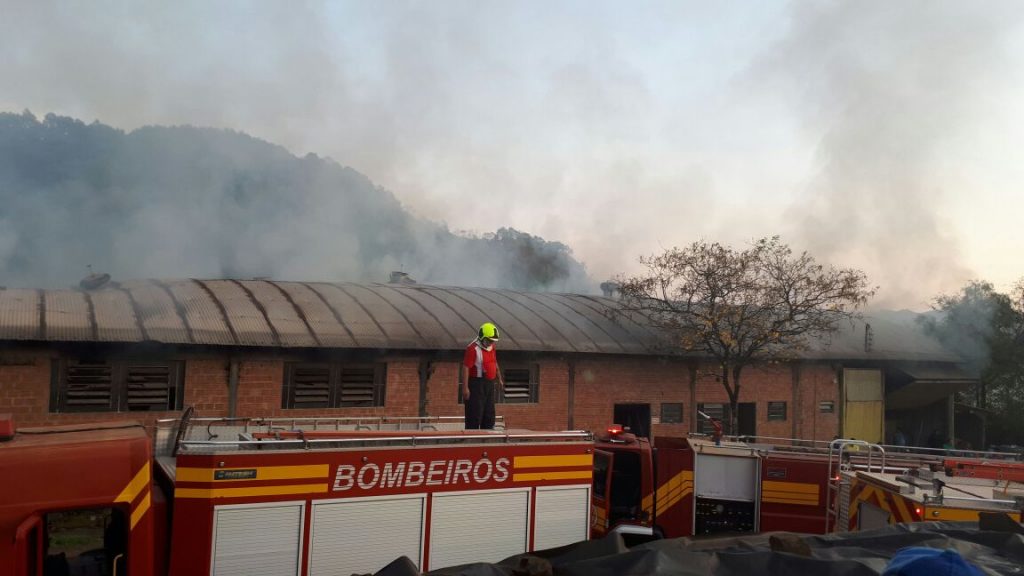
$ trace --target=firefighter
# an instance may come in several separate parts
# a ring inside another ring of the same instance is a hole
[[[467,369],[468,377],[461,387],[465,408],[465,429],[493,429],[495,420],[495,385],[499,385],[499,391],[503,391],[504,384],[496,354],[496,343],[499,339],[499,329],[489,321],[480,326],[476,339],[467,346],[464,358],[464,364]]]

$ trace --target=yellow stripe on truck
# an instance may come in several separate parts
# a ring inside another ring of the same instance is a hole
[[[318,493],[326,493],[328,489],[328,484],[301,484],[297,485],[284,485],[249,487],[227,488],[176,488],[175,493],[175,498],[199,498],[203,499],[234,498]]]
[[[133,502],[140,492],[146,488],[149,482],[150,470],[150,466],[147,461],[143,466],[115,499],[114,502],[125,502],[129,503]]]
[[[687,494],[692,490],[692,485],[693,475],[692,471],[685,470],[678,473],[658,487],[656,494],[659,504],[659,509],[663,511]],[[650,493],[642,499],[642,508],[646,511],[650,513],[652,510],[654,498]]]
[[[592,467],[593,462],[593,458],[591,454],[583,454],[579,455],[558,455],[536,456],[518,456],[513,458],[513,468],[517,469],[524,468],[547,468],[570,467]]]
[[[543,480],[592,479],[592,473],[589,469],[582,471],[556,471],[525,473],[514,473],[512,477],[513,482],[521,482]]]
[[[136,525],[150,508],[151,504],[151,494],[147,492],[136,508],[131,514],[130,521],[130,529],[134,529]]]
[[[215,482],[215,472],[220,471],[228,472],[239,470],[251,470],[255,469],[256,473],[254,478],[231,478],[230,481],[235,482],[275,480],[314,479],[326,479],[329,475],[329,464],[320,465],[282,466],[268,466],[241,468],[177,468],[175,477],[177,482]]]
[[[819,486],[817,484],[792,482],[772,481],[767,480],[762,482],[762,502],[817,506],[820,502]]]

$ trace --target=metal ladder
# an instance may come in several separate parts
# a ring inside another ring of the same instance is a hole
[[[886,467],[886,451],[881,445],[859,440],[836,439],[829,444],[827,470],[825,532],[844,532],[849,530],[849,500],[851,484],[844,474],[855,469],[853,462],[854,452],[859,456],[866,451],[866,471],[876,471],[874,456],[878,452],[879,459],[877,472],[885,473]]]

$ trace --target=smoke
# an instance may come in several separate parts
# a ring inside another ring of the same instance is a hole
[[[394,194],[416,223],[414,240],[437,244],[435,221],[478,237],[506,226],[566,243],[597,280],[637,270],[636,257],[705,238],[735,245],[755,237],[777,235],[830,264],[863,268],[880,288],[875,304],[924,308],[935,294],[950,292],[974,274],[1005,282],[1024,234],[1012,215],[1024,205],[1011,195],[1024,175],[1019,132],[1020,50],[1005,47],[1024,15],[1017,2],[881,1],[752,3],[739,10],[725,3],[572,1],[320,2],[8,2],[0,22],[0,111],[29,109],[102,122],[127,132],[149,125],[189,125],[238,130],[303,156],[309,151],[351,167]],[[256,229],[244,209],[210,206],[197,197],[193,203],[218,216],[224,234],[237,231],[267,254],[223,252],[140,241],[177,269],[214,258],[246,271],[300,265],[286,245],[324,242],[304,225]],[[134,216],[111,249],[133,251],[131,233],[172,235],[190,210],[165,199],[170,218]],[[441,270],[449,257],[393,252],[375,259],[374,269]],[[356,270],[366,253],[338,250],[336,272]],[[331,213],[306,207],[299,215],[322,229],[331,228]],[[9,254],[14,239],[0,232],[0,255]],[[64,215],[58,207],[41,225],[58,225]],[[309,196],[337,210],[342,201]]]
[[[893,2],[797,2],[793,4],[790,32],[762,62],[754,78],[768,91],[779,88],[789,97],[807,138],[818,138],[817,172],[789,212],[790,237],[825,261],[864,268],[880,289],[874,304],[923,307],[926,297],[953,290],[974,275],[963,259],[960,241],[953,230],[957,214],[950,214],[950,198],[973,193],[941,178],[951,172],[943,163],[962,161],[950,155],[950,146],[986,112],[984,93],[1007,63],[1006,40],[1022,20],[1017,2],[968,3],[930,0]]]
[[[149,127],[126,133],[98,123],[87,125],[73,119],[49,115],[41,122],[28,113],[0,115],[0,202],[5,212],[0,237],[0,276],[7,285],[58,286],[72,284],[87,273],[87,264],[118,278],[149,277],[271,277],[281,279],[344,281],[386,281],[391,270],[402,270],[421,282],[537,290],[592,291],[592,283],[566,246],[506,228],[480,238],[455,235],[440,225],[409,215],[392,195],[356,171],[311,155],[299,159],[284,149],[239,133],[211,129]]]

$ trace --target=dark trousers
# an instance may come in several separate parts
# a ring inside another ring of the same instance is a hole
[[[465,401],[465,429],[493,429],[495,421],[495,381],[491,379],[471,377],[469,383],[470,396]]]

